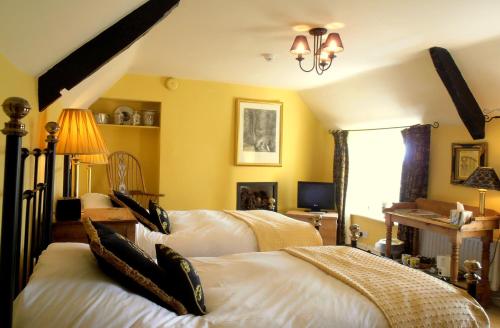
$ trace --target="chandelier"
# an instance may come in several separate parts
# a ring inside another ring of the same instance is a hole
[[[309,30],[309,34],[313,36],[314,40],[313,53],[313,66],[309,69],[304,69],[302,62],[306,56],[311,52],[306,36],[302,35],[296,36],[291,48],[290,51],[298,62],[302,71],[309,72],[316,70],[317,74],[320,75],[331,67],[333,60],[336,56],[335,54],[344,50],[340,35],[337,33],[330,33],[323,44],[323,37],[327,32],[327,28],[313,28]]]

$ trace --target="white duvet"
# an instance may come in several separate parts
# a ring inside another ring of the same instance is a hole
[[[184,211],[168,211],[169,219],[171,223],[171,234],[167,235],[159,232],[152,232],[141,224],[136,224],[136,244],[148,253],[152,257],[156,259],[155,244],[164,244],[174,249],[185,257],[202,256],[219,256],[238,253],[249,252],[256,252],[258,249],[256,238],[252,230],[245,222],[241,221],[222,211],[210,210],[188,210]]]
[[[16,299],[14,306],[14,327],[213,327],[298,327],[387,327],[387,321],[378,308],[365,297],[355,290],[327,275],[312,265],[284,252],[267,252],[238,254],[215,258],[190,258],[201,278],[208,314],[200,317],[191,315],[179,316],[138,295],[129,292],[102,273],[87,245],[68,243],[51,244],[42,255],[29,284]]]

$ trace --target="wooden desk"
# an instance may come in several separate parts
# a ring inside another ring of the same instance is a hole
[[[314,213],[298,210],[287,211],[285,215],[295,219],[310,223],[314,225],[314,219],[321,215],[321,226],[319,230],[321,236],[323,240],[323,245],[336,245],[336,241],[337,221],[338,216],[336,212],[329,212],[322,214]]]
[[[99,209],[85,209],[82,213],[82,217],[90,217],[95,222],[101,223],[108,226],[112,229],[134,242],[135,242],[135,225],[137,222],[135,218],[128,208],[101,208]],[[88,243],[87,235],[80,220],[76,221],[58,221],[53,224],[53,242],[75,242]]]
[[[479,298],[482,304],[488,304],[490,297],[490,291],[488,275],[489,271],[489,265],[490,247],[493,237],[493,230],[499,228],[499,216],[496,212],[489,210],[485,213],[489,216],[482,217],[476,216],[473,218],[474,221],[468,224],[460,226],[449,223],[448,217],[450,208],[457,208],[455,204],[429,200],[425,199],[418,199],[413,203],[401,203],[395,204],[390,208],[384,209],[386,228],[386,254],[390,257],[392,234],[392,227],[394,222],[420,229],[433,231],[444,235],[448,237],[452,245],[450,270],[451,276],[451,282],[456,284],[458,279],[459,259],[459,253],[462,239],[473,237],[480,237],[482,241],[482,275],[478,290]],[[407,211],[400,210],[419,209],[434,212],[443,216],[439,218],[426,218]],[[472,210],[475,216],[478,212],[477,208],[466,206],[466,210]]]

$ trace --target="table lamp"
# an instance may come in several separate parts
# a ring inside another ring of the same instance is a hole
[[[480,216],[484,216],[485,212],[485,194],[487,190],[500,190],[500,181],[495,171],[492,167],[477,167],[473,173],[464,181],[463,185],[470,187],[478,188],[479,194],[479,212]]]
[[[99,153],[101,154],[87,155],[83,155],[79,156],[79,159],[80,163],[88,165],[87,166],[87,192],[91,194],[92,172],[92,167],[95,165],[104,165],[108,163],[108,153]]]
[[[92,111],[85,109],[78,109],[70,108],[63,110],[59,118],[59,124],[61,128],[58,136],[59,140],[56,149],[56,154],[70,155],[72,158],[72,168],[74,185],[73,192],[73,197],[78,198],[79,194],[79,168],[80,160],[78,155],[91,155],[109,153],[99,130],[96,124]]]

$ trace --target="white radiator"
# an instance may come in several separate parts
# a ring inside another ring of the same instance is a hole
[[[420,230],[420,246],[419,251],[421,255],[428,257],[435,257],[438,255],[451,255],[451,244],[448,238],[442,235],[430,231]],[[490,267],[489,277],[491,289],[497,292],[500,288],[500,247],[497,240],[490,245],[490,262],[493,258],[493,261]],[[468,259],[473,259],[481,261],[482,243],[479,238],[466,238],[468,239],[463,239],[460,251],[460,266],[463,270],[463,262]]]

